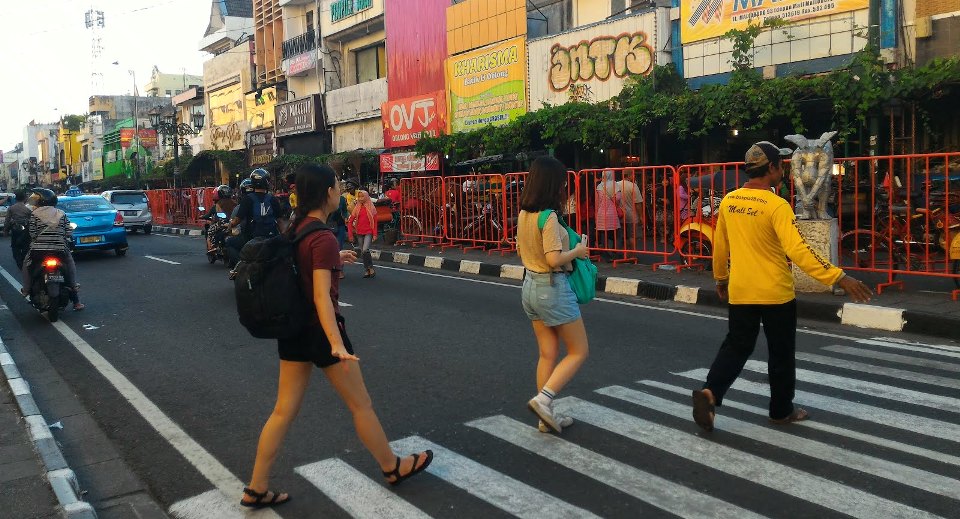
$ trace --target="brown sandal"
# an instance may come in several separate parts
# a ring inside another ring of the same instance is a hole
[[[708,393],[706,389],[692,391],[693,407],[693,416],[695,423],[708,432],[712,431],[714,427],[715,411],[715,405],[712,393]]]
[[[795,408],[793,412],[785,418],[777,419],[770,418],[770,422],[774,424],[782,425],[806,420],[809,418],[809,413],[805,409],[799,408]]]

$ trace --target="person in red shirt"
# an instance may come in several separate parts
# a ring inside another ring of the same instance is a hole
[[[399,189],[398,181],[395,179],[390,179],[388,184],[389,188],[385,193],[386,198],[390,199],[395,208],[401,203],[402,197],[401,193]]]
[[[280,367],[277,402],[261,433],[250,484],[243,489],[242,507],[261,508],[280,505],[290,500],[290,494],[268,490],[270,472],[284,438],[300,409],[314,365],[320,368],[350,411],[360,440],[378,463],[388,483],[395,485],[425,470],[434,457],[430,450],[400,458],[392,450],[367,392],[357,358],[345,328],[345,321],[338,311],[339,279],[335,274],[344,262],[351,263],[357,260],[354,251],[340,251],[334,233],[326,229],[314,232],[297,243],[296,257],[302,291],[310,296],[307,303],[316,309],[312,322],[298,337],[278,341]],[[319,221],[326,224],[330,215],[339,209],[340,192],[335,173],[329,166],[305,165],[298,171],[296,182],[299,196],[294,234],[309,224]]]
[[[348,240],[353,243],[355,233],[358,239],[365,271],[364,278],[371,278],[375,276],[372,257],[370,250],[372,243],[377,237],[377,212],[369,193],[363,190],[357,190],[357,201],[347,222]]]

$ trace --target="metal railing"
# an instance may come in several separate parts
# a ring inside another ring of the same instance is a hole
[[[316,49],[316,35],[314,30],[308,30],[307,32],[287,40],[282,43],[282,59],[286,60],[296,56]]]

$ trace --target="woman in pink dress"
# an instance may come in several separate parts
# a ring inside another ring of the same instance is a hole
[[[598,184],[596,190],[596,220],[595,224],[596,234],[596,247],[602,249],[617,249],[617,234],[621,226],[617,209],[621,204],[622,194],[617,187],[613,170],[605,170],[602,174],[602,180]],[[613,255],[609,252],[603,252],[602,255],[609,259]]]

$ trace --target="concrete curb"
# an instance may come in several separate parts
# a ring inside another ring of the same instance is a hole
[[[863,328],[923,334],[954,339],[960,327],[960,320],[927,313],[888,307],[850,303],[829,303],[798,299],[798,317]],[[659,300],[667,300],[685,304],[714,306],[724,308],[728,305],[721,300],[715,291],[694,287],[653,282],[630,278],[599,276],[597,290],[609,294]],[[522,265],[488,263],[437,256],[420,255],[404,252],[373,250],[372,255],[380,261],[447,271],[496,277],[507,280],[522,280],[525,271]]]
[[[68,466],[56,441],[52,435],[46,421],[40,412],[32,395],[29,384],[21,375],[12,357],[0,339],[0,363],[8,384],[16,400],[21,413],[29,427],[29,433],[35,449],[43,463],[48,481],[56,496],[65,517],[72,519],[97,519],[97,514],[90,504],[80,499],[81,492],[75,474]]]
[[[199,229],[193,229],[154,225],[152,229],[155,232],[165,234],[188,236],[201,236],[203,232]]]

